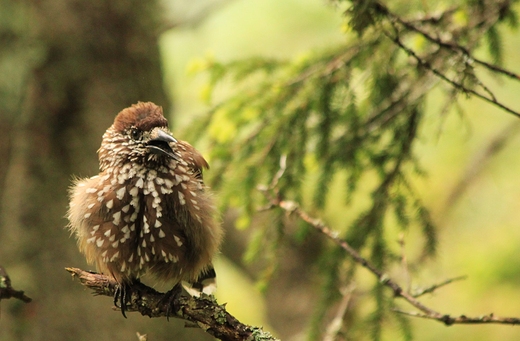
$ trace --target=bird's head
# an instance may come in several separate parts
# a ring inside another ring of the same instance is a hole
[[[168,129],[168,122],[162,113],[162,108],[150,102],[137,102],[139,103],[121,111],[116,117],[112,126],[108,129],[104,135],[101,147],[98,152],[100,161],[100,166],[102,170],[111,167],[131,162],[140,164],[152,168],[171,162],[171,160],[179,160],[179,155],[177,149],[177,141],[171,134]]]

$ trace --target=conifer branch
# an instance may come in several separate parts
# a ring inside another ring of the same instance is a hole
[[[496,64],[490,63],[476,57],[465,47],[458,43],[453,39],[449,41],[445,40],[438,36],[435,36],[429,32],[421,28],[411,21],[407,21],[395,13],[394,13],[386,6],[380,3],[376,3],[380,13],[385,14],[390,20],[399,24],[408,30],[419,34],[429,41],[440,47],[454,51],[454,52],[463,54],[466,58],[466,63],[474,62],[493,72],[504,75],[514,80],[520,80],[520,75],[509,70],[503,68]],[[433,18],[429,16],[423,19],[415,20],[415,22],[425,23],[426,22],[439,23],[441,19],[453,15],[457,9],[456,7],[452,7]],[[489,22],[496,22],[498,19],[500,10],[509,5],[509,1],[504,1],[502,5],[496,13],[488,12],[488,15],[480,22],[473,26],[478,26],[482,21]],[[490,18],[495,13],[495,19]]]
[[[430,319],[438,321],[447,325],[458,324],[476,324],[480,323],[485,324],[493,323],[500,324],[520,324],[520,318],[512,317],[499,317],[492,314],[476,317],[470,317],[463,315],[455,317],[447,314],[443,314],[425,305],[416,298],[424,293],[414,295],[406,291],[393,279],[362,256],[346,241],[339,237],[339,233],[335,231],[326,225],[320,220],[311,216],[305,211],[301,209],[299,204],[293,201],[285,200],[280,194],[275,187],[283,171],[281,171],[269,186],[260,186],[259,189],[265,196],[269,202],[269,208],[280,208],[289,214],[297,216],[346,251],[355,262],[370,271],[378,280],[383,285],[391,289],[395,297],[400,297],[422,312],[407,312],[395,309],[394,311],[410,316]],[[425,290],[430,293],[441,287],[462,278],[454,278],[430,287]]]
[[[498,101],[493,93],[486,87],[480,84],[486,93],[488,93],[489,97],[471,88],[470,88],[459,82],[446,76],[443,72],[433,67],[432,63],[423,59],[414,51],[403,43],[397,34],[393,36],[389,33],[385,31],[384,34],[395,43],[411,57],[415,59],[420,66],[430,71],[438,77],[451,85],[456,89],[464,93],[470,94],[487,102],[494,105],[515,116],[520,118],[520,112],[513,109]]]

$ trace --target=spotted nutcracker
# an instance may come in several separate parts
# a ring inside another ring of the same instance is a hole
[[[76,180],[70,190],[70,208],[68,214],[71,229],[76,235],[80,251],[85,254],[88,262],[96,264],[98,271],[114,277],[119,284],[114,300],[115,304],[119,297],[121,310],[125,316],[125,290],[134,282],[147,273],[160,280],[172,282],[178,287],[181,281],[200,283],[203,279],[214,276],[211,260],[218,250],[223,232],[217,218],[211,195],[203,183],[202,168],[208,168],[208,164],[198,151],[186,142],[175,139],[168,130],[168,123],[162,112],[162,108],[150,102],[139,103],[123,110],[116,116],[113,125],[104,133],[99,151],[100,173],[90,178]]]

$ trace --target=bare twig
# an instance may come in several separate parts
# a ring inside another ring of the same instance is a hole
[[[351,300],[353,292],[355,288],[355,284],[351,284],[342,289],[342,299],[338,308],[335,316],[329,324],[326,331],[323,341],[332,341],[337,340],[337,337],[341,331],[345,328],[344,323],[345,316],[348,310]]]
[[[4,299],[15,298],[19,299],[26,303],[32,302],[32,299],[25,295],[24,291],[16,290],[11,286],[11,281],[5,269],[0,265],[0,300]]]
[[[515,325],[520,324],[520,318],[512,317],[500,317],[496,316],[492,313],[490,314],[477,317],[470,317],[463,315],[458,316],[454,317],[449,315],[436,316],[432,316],[428,314],[423,314],[415,312],[409,312],[396,309],[393,309],[393,311],[410,316],[428,319],[433,319],[443,323],[447,325],[460,324],[502,324]]]
[[[407,290],[409,292],[410,292],[411,284],[411,278],[409,270],[407,258],[405,250],[405,246],[404,233],[400,233],[398,241],[401,251],[401,261],[402,269],[404,274]]]
[[[263,330],[261,328],[245,325],[227,312],[224,305],[219,305],[214,298],[206,295],[199,298],[179,294],[174,297],[170,307],[168,300],[164,300],[165,295],[141,283],[135,283],[130,289],[129,300],[126,307],[127,311],[136,311],[145,316],[154,317],[165,317],[170,311],[170,315],[183,319],[194,324],[211,335],[224,341],[238,341],[259,339],[264,340],[278,340]],[[65,269],[80,280],[81,284],[93,290],[95,295],[113,296],[117,284],[113,278],[75,268],[67,268]]]
[[[477,152],[467,166],[460,179],[454,187],[446,200],[443,211],[447,212],[454,207],[457,201],[467,190],[470,186],[486,168],[492,159],[498,155],[508,144],[508,143],[512,138],[516,137],[520,128],[520,122],[516,121],[506,126],[495,134],[490,140],[486,142],[486,145]],[[445,213],[440,216],[447,216]]]
[[[280,168],[279,169],[273,178],[271,183],[269,187],[269,189],[275,189],[279,181],[285,172],[286,168],[287,160],[287,155],[283,154],[284,155],[281,155],[279,163]]]
[[[442,287],[452,283],[456,281],[460,281],[465,279],[468,277],[466,276],[460,276],[452,278],[451,278],[439,283],[432,285],[429,287],[417,290],[413,293],[413,296],[416,297],[416,298],[429,293],[433,293],[436,290]]]

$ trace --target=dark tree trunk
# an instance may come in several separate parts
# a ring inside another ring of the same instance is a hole
[[[73,175],[89,176],[97,173],[97,150],[103,133],[120,110],[138,101],[152,101],[168,110],[170,104],[163,88],[158,40],[160,10],[154,1],[122,0],[72,0],[14,1],[0,0],[0,71],[3,78],[0,82],[0,188],[1,200],[0,223],[0,262],[8,271],[17,288],[23,289],[34,301],[28,305],[9,301],[1,306],[0,340],[105,340],[136,340],[136,332],[146,333],[152,323],[165,325],[165,320],[144,323],[134,317],[124,321],[119,314],[110,310],[110,300],[92,297],[74,284],[64,270],[65,266],[84,266],[84,262],[66,228],[67,190]]]

